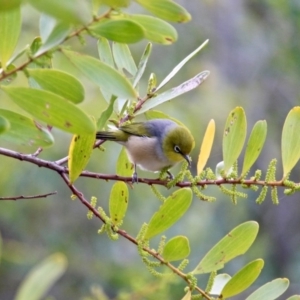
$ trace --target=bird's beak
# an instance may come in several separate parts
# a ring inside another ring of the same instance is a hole
[[[191,157],[188,155],[184,155],[183,153],[183,157],[187,162],[190,169],[191,167]]]

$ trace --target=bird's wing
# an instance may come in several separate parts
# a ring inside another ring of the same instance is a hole
[[[151,135],[148,129],[145,125],[145,123],[140,122],[137,122],[129,124],[119,127],[121,128],[118,129],[124,132],[130,134],[128,135],[143,136],[151,137]]]

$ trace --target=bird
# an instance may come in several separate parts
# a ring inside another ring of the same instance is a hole
[[[180,125],[173,121],[168,119],[154,119],[143,122],[135,122],[123,125],[110,131],[98,131],[96,134],[96,139],[116,142],[124,146],[126,150],[129,159],[134,166],[134,171],[132,177],[132,183],[138,182],[137,170],[137,166],[141,169],[154,172],[158,172],[166,169],[170,179],[174,178],[169,169],[181,161],[186,160],[190,168],[191,165],[191,159],[189,155],[195,145],[194,137],[186,127]]]

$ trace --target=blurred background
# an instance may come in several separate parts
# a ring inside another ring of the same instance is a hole
[[[293,106],[299,105],[300,51],[300,2],[295,0],[283,1],[259,0],[244,1],[198,0],[177,1],[192,14],[192,21],[186,24],[175,24],[179,37],[177,42],[170,46],[155,45],[139,93],[144,96],[148,77],[153,71],[160,82],[174,66],[208,38],[210,43],[180,71],[168,84],[167,89],[177,85],[204,70],[210,70],[210,76],[200,87],[157,108],[184,123],[190,128],[196,140],[196,147],[192,154],[193,161],[196,162],[204,131],[210,119],[215,119],[217,131],[209,166],[214,170],[217,163],[222,160],[222,136],[224,124],[230,111],[237,106],[243,106],[247,115],[249,132],[257,120],[265,119],[269,125],[266,144],[252,172],[259,168],[265,171],[271,159],[278,158],[277,179],[281,179],[282,173],[280,152],[281,132],[286,115]],[[0,299],[12,299],[22,279],[33,266],[52,253],[61,252],[67,256],[69,265],[66,272],[50,291],[51,299],[90,299],[102,289],[109,299],[139,299],[181,299],[185,284],[179,280],[170,283],[167,290],[163,288],[164,280],[156,278],[149,274],[142,262],[135,247],[122,237],[114,243],[105,235],[96,234],[102,223],[96,219],[88,220],[86,216],[87,210],[78,200],[72,202],[70,192],[57,174],[48,170],[2,156],[0,160],[0,196],[31,195],[57,191],[57,195],[41,199],[0,202],[0,229],[3,239],[3,253],[0,268]],[[192,250],[188,270],[192,270],[208,250],[231,229],[245,221],[256,220],[261,225],[258,238],[247,254],[229,263],[223,271],[233,274],[249,261],[258,258],[264,259],[265,266],[258,280],[244,295],[252,291],[261,285],[278,277],[290,278],[290,288],[281,299],[300,292],[300,239],[299,194],[287,197],[279,190],[280,202],[278,206],[273,205],[269,195],[261,206],[254,203],[258,193],[250,192],[248,199],[240,199],[236,206],[215,188],[210,187],[206,192],[217,197],[217,202],[207,203],[195,198],[187,214],[170,230],[165,233],[168,238],[181,234],[187,235],[190,240]],[[160,204],[148,187],[140,184],[130,190],[129,208],[122,228],[135,236],[143,223],[148,221]],[[98,118],[106,106],[99,89],[75,70],[60,55],[54,55],[54,67],[71,72],[85,85],[86,98],[81,107],[90,114]],[[94,172],[114,174],[116,161],[121,149],[119,145],[105,143],[106,152],[95,150],[87,169]],[[98,197],[98,204],[107,210],[110,190],[113,182],[81,178],[75,183],[88,199],[94,196]],[[23,11],[23,28],[18,47],[22,48],[38,34],[39,13],[24,4]],[[41,153],[41,158],[55,161],[67,155],[70,135],[54,129],[55,145]],[[97,56],[96,40],[88,39],[84,47],[74,38],[69,43],[75,50]],[[143,41],[130,47],[137,63],[147,42]],[[0,146],[27,153],[36,151],[0,141]],[[0,107],[19,110],[12,102],[1,94]],[[291,178],[298,182],[300,177],[299,166],[292,173]],[[131,5],[129,12],[143,11],[138,5]],[[199,276],[199,284],[203,286],[207,279],[207,275]],[[155,178],[153,174],[139,172],[140,176]],[[27,82],[20,73],[18,83]],[[162,194],[169,195],[171,191],[161,188]],[[192,173],[196,175],[196,167],[194,162]]]

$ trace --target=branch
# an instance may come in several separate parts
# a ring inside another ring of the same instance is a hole
[[[13,201],[25,199],[30,199],[45,198],[49,196],[57,194],[57,191],[53,191],[55,192],[49,192],[51,193],[37,195],[27,196],[20,195],[20,196],[1,197],[0,196],[0,200],[13,200]]]

